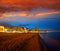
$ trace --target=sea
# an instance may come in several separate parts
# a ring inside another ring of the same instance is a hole
[[[49,33],[40,34],[40,36],[43,42],[44,42],[48,49],[48,51],[60,51],[60,32],[47,32]]]

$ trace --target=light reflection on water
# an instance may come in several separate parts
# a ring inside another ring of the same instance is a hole
[[[50,49],[53,49],[51,51],[55,50],[56,51],[60,51],[60,46],[53,45],[53,43],[50,43],[52,42],[44,37],[52,38],[51,39],[52,41],[52,39],[56,40],[60,45],[59,41],[60,43],[60,32],[48,32],[44,34],[40,34],[41,39],[46,43],[46,45],[50,47]],[[55,41],[55,43],[56,43],[56,42]]]

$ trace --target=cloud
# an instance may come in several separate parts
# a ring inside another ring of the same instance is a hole
[[[43,8],[55,10],[60,10],[60,1],[58,0],[0,0],[0,11],[3,12],[16,11],[29,11],[37,8],[41,8],[42,7]]]
[[[10,17],[15,16],[29,16],[27,17],[38,16],[43,17],[47,15],[55,14],[60,13],[60,12],[56,12],[58,11],[54,12],[42,12],[41,14],[41,12],[34,14],[24,12],[20,13],[19,12],[13,13],[4,13],[0,18]]]

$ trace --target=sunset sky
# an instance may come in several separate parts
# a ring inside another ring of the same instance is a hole
[[[38,28],[45,29],[54,29],[60,30],[60,28],[58,29],[59,25],[60,26],[59,21],[60,23],[60,1],[58,0],[0,0],[0,26],[1,24],[5,25],[3,24],[8,24],[14,26],[23,26],[29,28],[34,28],[36,25]]]
[[[45,45],[47,45],[49,51],[51,51],[49,50],[56,51],[54,50],[59,51],[60,49],[60,45],[59,47],[60,43],[59,45],[60,39],[60,0],[0,0],[0,26],[12,27],[16,26],[20,26],[31,30],[32,29],[36,27],[40,29],[41,30],[47,30],[44,34],[44,31],[42,35],[40,31],[38,34],[39,34],[41,39],[39,39],[43,41],[41,42],[45,42]],[[9,34],[9,30],[5,32],[8,32],[7,35],[12,33],[11,32],[11,30]],[[5,39],[1,37],[3,41],[4,40],[5,42],[6,36]],[[3,48],[0,50],[4,49],[2,50],[7,50],[5,48],[3,49]],[[4,44],[3,46],[5,46],[5,43],[2,41]],[[7,46],[7,48],[10,47],[10,46],[11,45]],[[56,47],[58,48],[56,50],[55,46]],[[1,32],[2,30],[3,29],[0,29]],[[10,38],[10,37],[11,36],[7,37]],[[15,42],[14,46],[16,44]],[[57,44],[59,46],[56,46]],[[23,46],[22,50],[24,48]],[[7,49],[9,50],[11,48]],[[19,39],[18,41],[20,42]],[[13,47],[12,49],[14,50]],[[3,35],[1,33],[0,34]],[[15,33],[15,30],[14,31]],[[48,31],[49,30],[51,31]],[[10,41],[9,42],[10,44]],[[12,43],[11,44],[12,46]]]

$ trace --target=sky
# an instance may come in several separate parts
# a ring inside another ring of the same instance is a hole
[[[0,3],[0,26],[1,24],[5,25],[3,24],[8,24],[12,26],[22,26],[30,29],[36,27],[40,28],[41,29],[54,30],[60,30],[60,8],[59,4],[60,6],[60,1],[58,0],[1,0]]]
[[[14,10],[12,11],[16,10],[14,11],[18,10],[17,11],[21,10],[25,11],[34,9],[38,8],[42,8],[40,7],[44,8],[57,10],[60,10],[60,1],[58,0],[0,0],[0,7],[4,8],[11,11]],[[8,9],[8,7],[9,7],[9,8]]]

